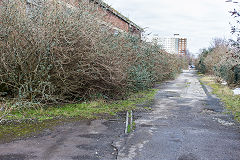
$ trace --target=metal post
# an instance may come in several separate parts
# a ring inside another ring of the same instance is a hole
[[[125,134],[127,134],[128,130],[129,116],[129,112],[127,110],[126,117],[126,121]]]
[[[130,116],[130,126],[132,132],[133,126],[133,111],[131,109]]]

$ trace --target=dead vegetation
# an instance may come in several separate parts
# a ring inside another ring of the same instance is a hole
[[[227,41],[222,39],[215,39],[212,46],[207,49],[203,49],[202,52],[197,60],[197,68],[200,72],[216,76],[218,80],[217,80],[220,84],[224,81],[226,81],[229,85],[233,86],[237,86],[240,85],[240,54],[239,49],[232,45]]]
[[[0,93],[2,93],[2,101],[8,99],[17,99],[17,101],[27,101],[35,103],[43,103],[76,102],[91,98],[115,99],[124,97],[130,91],[136,91],[146,89],[153,86],[154,82],[172,78],[178,73],[185,64],[183,59],[176,56],[167,54],[160,50],[159,46],[148,43],[126,33],[121,33],[114,35],[110,30],[103,30],[101,22],[104,17],[104,12],[101,16],[97,11],[97,7],[90,4],[82,2],[74,3],[75,6],[55,1],[44,1],[40,4],[36,5],[26,5],[25,1],[21,0],[3,0],[0,13],[1,17],[0,30]]]

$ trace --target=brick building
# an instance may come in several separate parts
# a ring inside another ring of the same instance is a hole
[[[78,0],[81,1],[86,1],[87,3],[89,2],[95,4],[99,12],[103,13],[105,15],[104,18],[104,22],[99,22],[102,23],[103,27],[107,27],[111,30],[112,30],[114,34],[118,34],[120,32],[127,32],[140,37],[143,31],[143,29],[131,21],[126,17],[107,4],[101,0]],[[42,0],[26,0],[27,4],[31,5],[35,5],[41,3]],[[58,0],[70,4],[74,4],[75,1],[73,0]]]
[[[179,38],[178,41],[178,54],[181,55],[186,55],[187,53],[187,39],[185,38]]]
[[[180,35],[176,34],[175,33],[174,38],[154,38],[156,39],[158,44],[162,46],[162,50],[163,49],[169,53],[174,54],[182,55],[186,55],[187,53],[187,40],[186,38],[182,38],[178,37]]]
[[[141,35],[143,31],[143,29],[131,21],[126,17],[107,4],[101,0],[89,0],[92,2],[98,5],[99,7],[99,11],[103,11],[102,12],[106,11],[105,21],[108,25],[108,26],[110,25],[115,31],[116,32],[127,32],[137,36],[141,37]]]

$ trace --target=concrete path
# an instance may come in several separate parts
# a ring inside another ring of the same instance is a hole
[[[136,131],[126,138],[120,139],[115,142],[115,145],[118,149],[118,160],[240,160],[240,127],[232,120],[232,116],[223,113],[224,111],[218,99],[209,93],[210,89],[203,85],[201,85],[194,71],[185,71],[175,80],[167,83],[161,86],[155,101],[154,108],[152,112],[144,114],[141,118],[136,120]]]

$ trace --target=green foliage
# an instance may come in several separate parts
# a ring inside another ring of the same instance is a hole
[[[197,68],[201,73],[205,74],[206,72],[206,67],[204,63],[204,59],[206,59],[204,57],[200,57],[200,59],[198,63]]]
[[[215,73],[215,75],[220,77],[229,83],[229,84],[240,85],[240,59],[234,58],[230,55],[225,55],[227,56],[223,57],[221,61],[216,65],[214,69]]]
[[[240,63],[239,65],[235,66],[233,70],[234,74],[234,83],[239,83],[240,85]]]
[[[110,117],[117,114],[119,112],[131,110],[136,109],[136,105],[139,104],[152,100],[153,100],[157,91],[156,89],[150,89],[152,90],[147,90],[136,93],[130,95],[128,99],[109,102],[102,100],[87,102],[85,102],[77,104],[68,104],[60,106],[44,107],[32,107],[34,108],[24,107],[26,108],[16,106],[9,111],[8,115],[5,116],[5,120],[17,120],[34,119],[40,121],[58,118],[69,118],[78,117],[82,119],[95,119],[101,117],[101,118],[105,118]],[[0,117],[2,116],[3,112],[0,112]]]
[[[213,48],[207,48],[209,49],[204,49],[202,50],[200,55],[199,56],[198,61],[196,67],[198,70],[199,71],[204,74],[208,72],[207,69],[205,62],[206,59],[209,54],[211,53],[212,49]]]
[[[148,69],[143,66],[144,65],[139,65],[137,66],[132,66],[134,67],[130,68],[129,75],[130,80],[133,80],[131,81],[130,82],[130,86],[133,86],[133,90],[143,90],[148,88],[151,87],[154,81],[153,73],[152,75],[151,72],[147,70]]]

